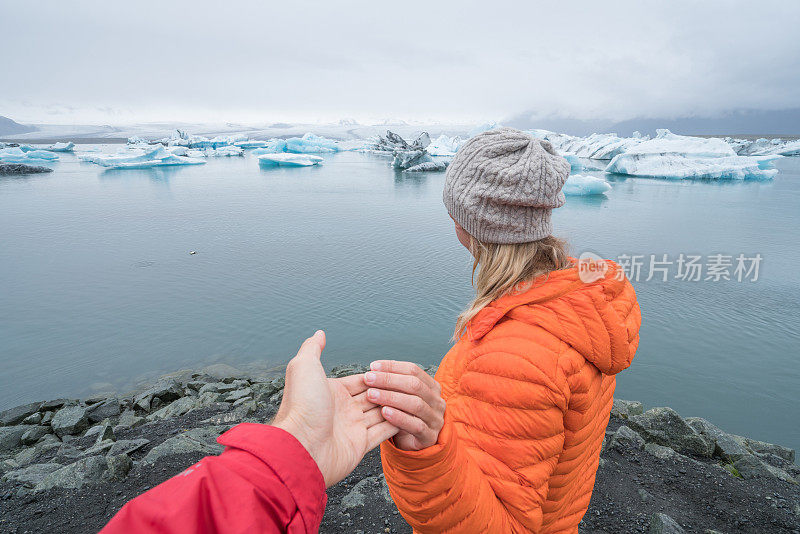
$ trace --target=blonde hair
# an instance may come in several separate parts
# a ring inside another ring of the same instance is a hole
[[[551,236],[532,242],[513,244],[501,244],[483,243],[470,236],[470,250],[474,257],[472,273],[472,283],[476,291],[476,296],[468,306],[458,317],[452,340],[457,341],[464,333],[468,323],[482,309],[493,301],[509,293],[525,291],[530,288],[535,278],[553,271],[570,267],[567,241]]]

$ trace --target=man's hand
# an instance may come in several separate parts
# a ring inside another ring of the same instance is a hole
[[[320,330],[302,344],[296,356],[289,362],[286,372],[286,383],[282,402],[273,424],[293,435],[306,449],[318,465],[328,488],[346,477],[358,464],[367,452],[397,433],[398,429],[383,418],[380,408],[367,400],[362,375],[355,375],[339,379],[328,379],[320,361],[321,353],[325,346],[326,340],[324,332]]]
[[[444,423],[445,402],[441,396],[441,385],[414,363],[385,360],[372,362],[371,371],[364,374],[364,383],[371,388],[367,392],[367,398],[370,402],[383,406],[382,414],[386,420],[400,430],[393,439],[396,447],[402,450],[419,450],[435,445]]]

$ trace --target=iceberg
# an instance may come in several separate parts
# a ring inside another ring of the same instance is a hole
[[[431,172],[442,171],[446,170],[449,161],[439,160],[430,160],[414,165],[403,170],[403,172]]]
[[[778,173],[777,169],[770,168],[775,158],[738,156],[730,145],[720,138],[702,138],[672,134],[669,130],[659,130],[656,138],[642,142],[629,150],[614,157],[604,171],[609,173],[681,179],[769,179]]]
[[[172,147],[168,149],[171,154],[178,156],[184,156],[192,158],[222,157],[237,156],[244,156],[244,150],[239,147],[227,145],[216,148],[196,149],[191,149],[182,146]]]
[[[49,151],[32,149],[26,151],[21,147],[13,147],[9,148],[4,148],[0,149],[0,162],[31,165],[45,165],[59,160],[59,156]]]
[[[588,175],[575,174],[568,177],[562,189],[563,193],[568,196],[582,196],[601,195],[612,189],[611,185],[605,180],[601,178]]]
[[[127,144],[138,145],[143,144],[145,145],[149,143],[148,140],[138,136],[132,136],[127,139]]]
[[[386,136],[379,136],[366,145],[363,150],[380,154],[385,154],[393,156],[392,166],[399,170],[415,172],[434,171],[444,170],[450,162],[450,158],[435,159],[428,153],[427,148],[432,144],[428,132],[421,133],[412,143],[408,143],[400,136],[388,130]]]
[[[240,140],[233,143],[236,147],[244,149],[257,149],[266,147],[269,141],[249,140]]]
[[[144,150],[140,149],[119,153],[115,155],[95,155],[85,154],[77,156],[80,161],[97,164],[112,169],[140,169],[167,166],[192,165],[204,164],[205,160],[177,155],[167,150],[164,146],[159,144],[153,148]]]
[[[323,161],[322,157],[306,154],[278,153],[260,155],[258,158],[260,165],[266,167],[277,166],[302,167],[318,165]]]
[[[43,147],[36,147],[29,145],[21,145],[19,148],[24,152],[40,151],[55,152],[73,152],[75,146],[73,142],[59,142]]]
[[[340,151],[337,141],[319,136],[309,132],[301,138],[294,137],[285,140],[285,152],[296,153],[328,153]]]
[[[536,137],[549,141],[560,155],[572,155],[581,158],[599,160],[610,160],[617,155],[635,147],[648,139],[641,137],[622,138],[613,133],[607,134],[593,134],[587,137],[578,137],[541,130],[530,130],[527,132]]]
[[[427,148],[428,153],[433,156],[454,156],[460,147],[466,140],[459,136],[451,137],[442,134],[442,135],[431,141]]]
[[[761,138],[754,141],[745,139],[733,139],[728,136],[725,140],[734,150],[738,155],[749,156],[771,155],[792,156],[800,156],[800,139],[793,140],[771,139]]]

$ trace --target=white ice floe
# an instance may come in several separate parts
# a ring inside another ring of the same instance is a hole
[[[177,155],[167,150],[164,146],[159,144],[147,149],[137,149],[118,153],[114,155],[104,155],[84,154],[77,156],[80,161],[92,163],[113,169],[140,169],[167,166],[192,165],[205,164],[205,160]]]
[[[267,154],[285,152],[286,146],[286,141],[283,139],[272,139],[268,141],[261,141],[262,145],[251,152],[255,155]]]
[[[256,140],[240,140],[233,143],[235,146],[244,149],[260,149],[266,147],[270,141]]]
[[[800,139],[793,140],[773,139],[760,138],[754,141],[745,139],[736,139],[728,137],[724,139],[734,150],[739,155],[747,156],[752,155],[756,156],[765,155],[800,156]]]
[[[599,160],[609,160],[619,154],[630,150],[649,138],[639,136],[627,138],[619,137],[615,134],[593,134],[587,137],[578,137],[541,130],[528,130],[531,135],[549,141],[559,154],[576,156],[581,158]]]
[[[429,154],[433,156],[453,156],[467,139],[465,139],[459,136],[450,137],[443,134],[432,140],[426,149]]]
[[[59,160],[59,156],[51,151],[33,149],[25,150],[21,147],[0,148],[0,162],[7,163],[19,163],[31,165],[45,165]]]
[[[19,148],[26,152],[33,151],[63,152],[73,152],[75,146],[73,142],[56,142],[56,143],[42,147],[35,147],[27,145],[23,145]]]
[[[302,167],[318,165],[323,161],[322,157],[306,154],[282,153],[271,153],[258,156],[259,164],[266,167],[273,166],[279,166]]]
[[[562,189],[564,194],[570,196],[582,196],[601,195],[612,189],[611,185],[605,180],[601,178],[588,175],[575,174],[568,177]]]
[[[127,143],[129,144],[136,145],[145,145],[149,143],[149,141],[139,136],[132,136],[127,139]]]
[[[779,171],[772,168],[772,160],[781,156],[768,156],[748,157],[736,155],[731,145],[718,138],[700,138],[673,134],[667,130],[659,130],[656,138],[641,143],[625,152],[614,157],[606,168],[606,172],[640,176],[648,176],[683,179],[770,179]]]

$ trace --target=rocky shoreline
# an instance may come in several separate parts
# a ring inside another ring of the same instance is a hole
[[[222,363],[196,371],[181,371],[160,378],[131,393],[82,399],[60,399],[28,404],[0,412],[0,531],[12,533],[45,532],[96,533],[125,502],[179,472],[204,456],[221,452],[215,437],[240,421],[267,422],[276,413],[285,383],[279,372],[244,372]],[[726,433],[700,417],[683,418],[669,408],[644,409],[639,402],[616,400],[608,428],[591,505],[581,525],[581,533],[651,532],[656,533],[703,532],[800,533],[800,472],[792,449]],[[328,490],[328,504],[320,531],[327,533],[408,533],[412,532],[391,501],[384,481],[377,452],[371,452],[348,478]],[[367,370],[353,364],[332,369],[332,376],[343,376]]]

